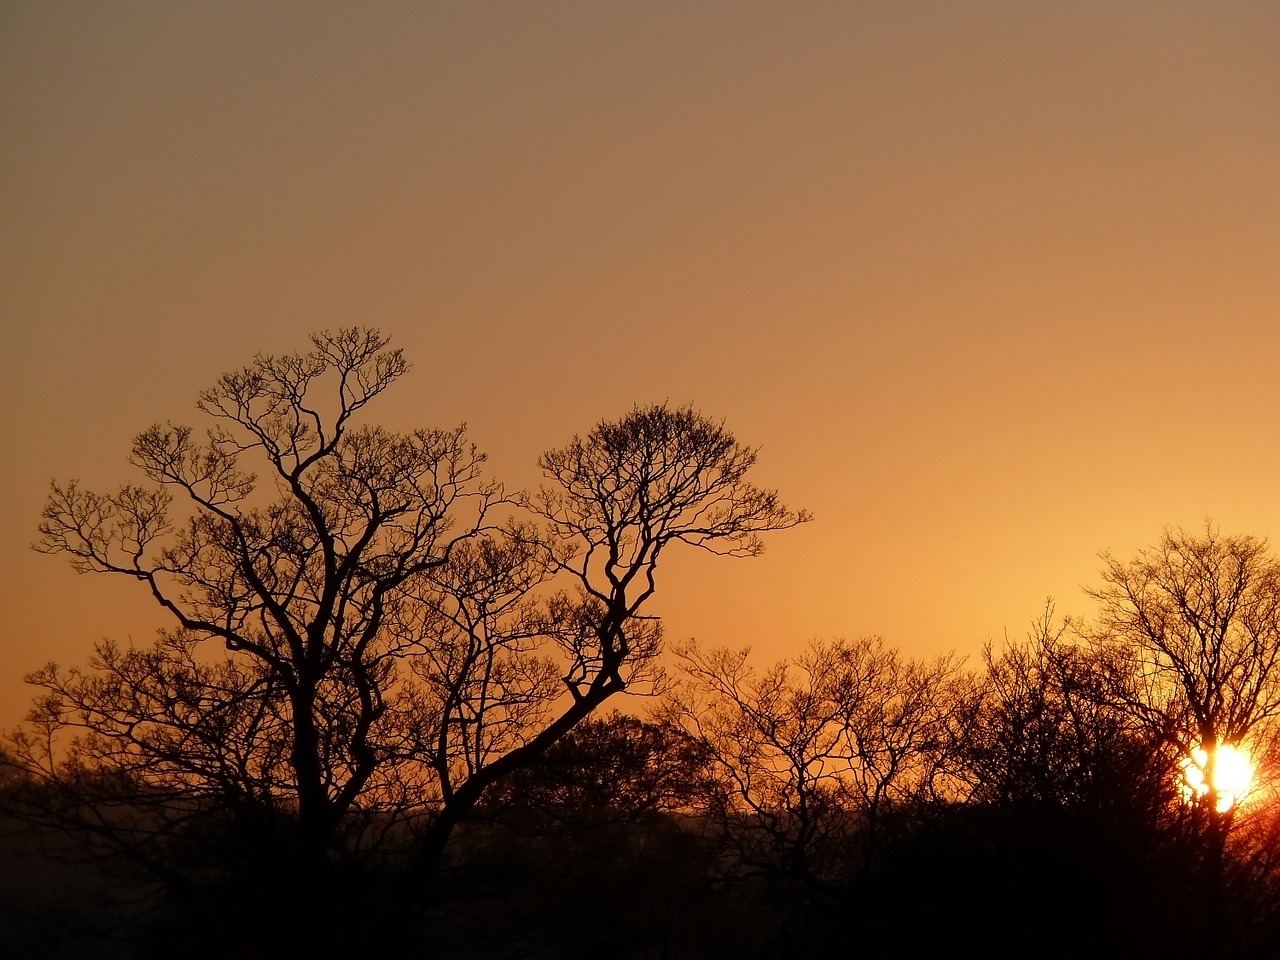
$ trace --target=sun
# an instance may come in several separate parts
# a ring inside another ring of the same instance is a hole
[[[1251,789],[1254,773],[1254,766],[1247,753],[1232,744],[1220,744],[1214,752],[1212,785],[1216,794],[1215,809],[1224,814],[1243,801]],[[1209,783],[1206,778],[1206,772],[1209,766],[1209,753],[1202,747],[1197,747],[1181,762],[1183,781],[1182,790],[1184,798],[1190,802],[1205,796],[1209,791]]]

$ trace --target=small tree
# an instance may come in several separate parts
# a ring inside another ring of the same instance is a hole
[[[699,743],[678,728],[613,711],[610,715],[583,721],[572,732],[548,750],[541,763],[518,772],[485,797],[484,805],[498,812],[542,818],[553,824],[565,823],[593,826],[603,823],[632,823],[689,811],[701,793],[701,783],[706,774],[707,756]]]
[[[1011,643],[998,653],[989,645],[984,652],[985,670],[976,711],[961,748],[974,785],[971,800],[1004,808],[1047,807],[1138,816],[1153,826],[1171,801],[1169,750],[1152,731],[1138,723],[1125,705],[1133,691],[1121,685],[1126,678],[1124,662],[1115,660],[1112,652],[1079,646],[1066,639],[1068,624],[1055,620],[1049,604],[1024,643]]]
[[[856,845],[874,847],[882,818],[892,810],[938,797],[952,773],[957,720],[966,705],[968,688],[955,660],[944,658],[928,663],[906,660],[876,638],[815,642],[793,661],[781,661],[760,674],[747,661],[747,651],[716,650],[706,654],[691,644],[679,652],[686,681],[667,696],[662,716],[695,736],[710,758],[709,810],[740,863],[753,870],[788,875],[809,886],[826,887],[856,859]]]

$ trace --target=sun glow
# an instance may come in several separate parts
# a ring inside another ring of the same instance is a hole
[[[1249,757],[1245,752],[1230,744],[1222,744],[1215,749],[1212,776],[1212,785],[1216,794],[1216,811],[1225,813],[1244,800],[1252,786],[1254,767]],[[1209,754],[1203,747],[1197,747],[1182,761],[1183,789],[1184,798],[1189,802],[1199,799],[1209,793],[1209,781],[1206,775],[1209,765]]]

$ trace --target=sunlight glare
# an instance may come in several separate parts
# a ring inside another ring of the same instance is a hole
[[[1230,744],[1222,744],[1216,750],[1213,777],[1213,785],[1217,795],[1215,806],[1218,812],[1225,813],[1244,800],[1251,789],[1254,771],[1253,764],[1245,752]],[[1198,747],[1182,762],[1184,798],[1189,802],[1204,796],[1210,790],[1204,774],[1208,763],[1208,754],[1204,748]]]

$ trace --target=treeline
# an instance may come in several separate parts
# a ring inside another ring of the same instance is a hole
[[[742,654],[682,650],[683,670],[648,718],[617,714],[584,720],[541,758],[490,789],[454,835],[447,855],[429,877],[411,875],[412,829],[405,818],[369,822],[320,868],[300,855],[296,818],[284,808],[270,825],[246,818],[231,800],[111,780],[107,771],[85,771],[74,797],[57,785],[12,773],[4,784],[6,813],[24,828],[7,838],[6,935],[13,957],[358,956],[393,949],[406,956],[462,958],[783,957],[838,951],[868,957],[926,957],[954,951],[1000,957],[1157,956],[1270,957],[1280,944],[1280,810],[1271,801],[1265,763],[1248,797],[1223,810],[1190,797],[1177,748],[1117,698],[1114,655],[1043,631],[967,670],[951,659],[913,663],[876,640],[818,642],[792,662],[756,671]]]
[[[810,519],[747,479],[757,454],[692,408],[640,407],[542,455],[542,489],[513,495],[483,473],[484,458],[461,428],[395,433],[356,421],[409,367],[375,330],[316,335],[307,353],[260,357],[199,395],[208,430],[157,424],[136,436],[130,458],[145,480],[106,495],[55,483],[41,523],[41,549],[144,588],[175,621],[149,648],[99,644],[86,668],[46,666],[29,677],[41,696],[3,750],[4,940],[10,955],[38,957],[227,957],[656,958],[981,955],[1271,957],[1280,951],[1272,759],[1280,693],[1280,566],[1254,537],[1173,531],[1129,561],[1106,556],[1091,622],[1057,623],[1050,608],[1024,641],[988,651],[982,664],[911,660],[878,639],[821,641],[781,664],[756,664],[747,653],[667,644],[645,605],[657,589],[659,561],[672,546],[748,558],[763,550],[762,536]],[[621,690],[651,695],[643,718],[602,712]]]

